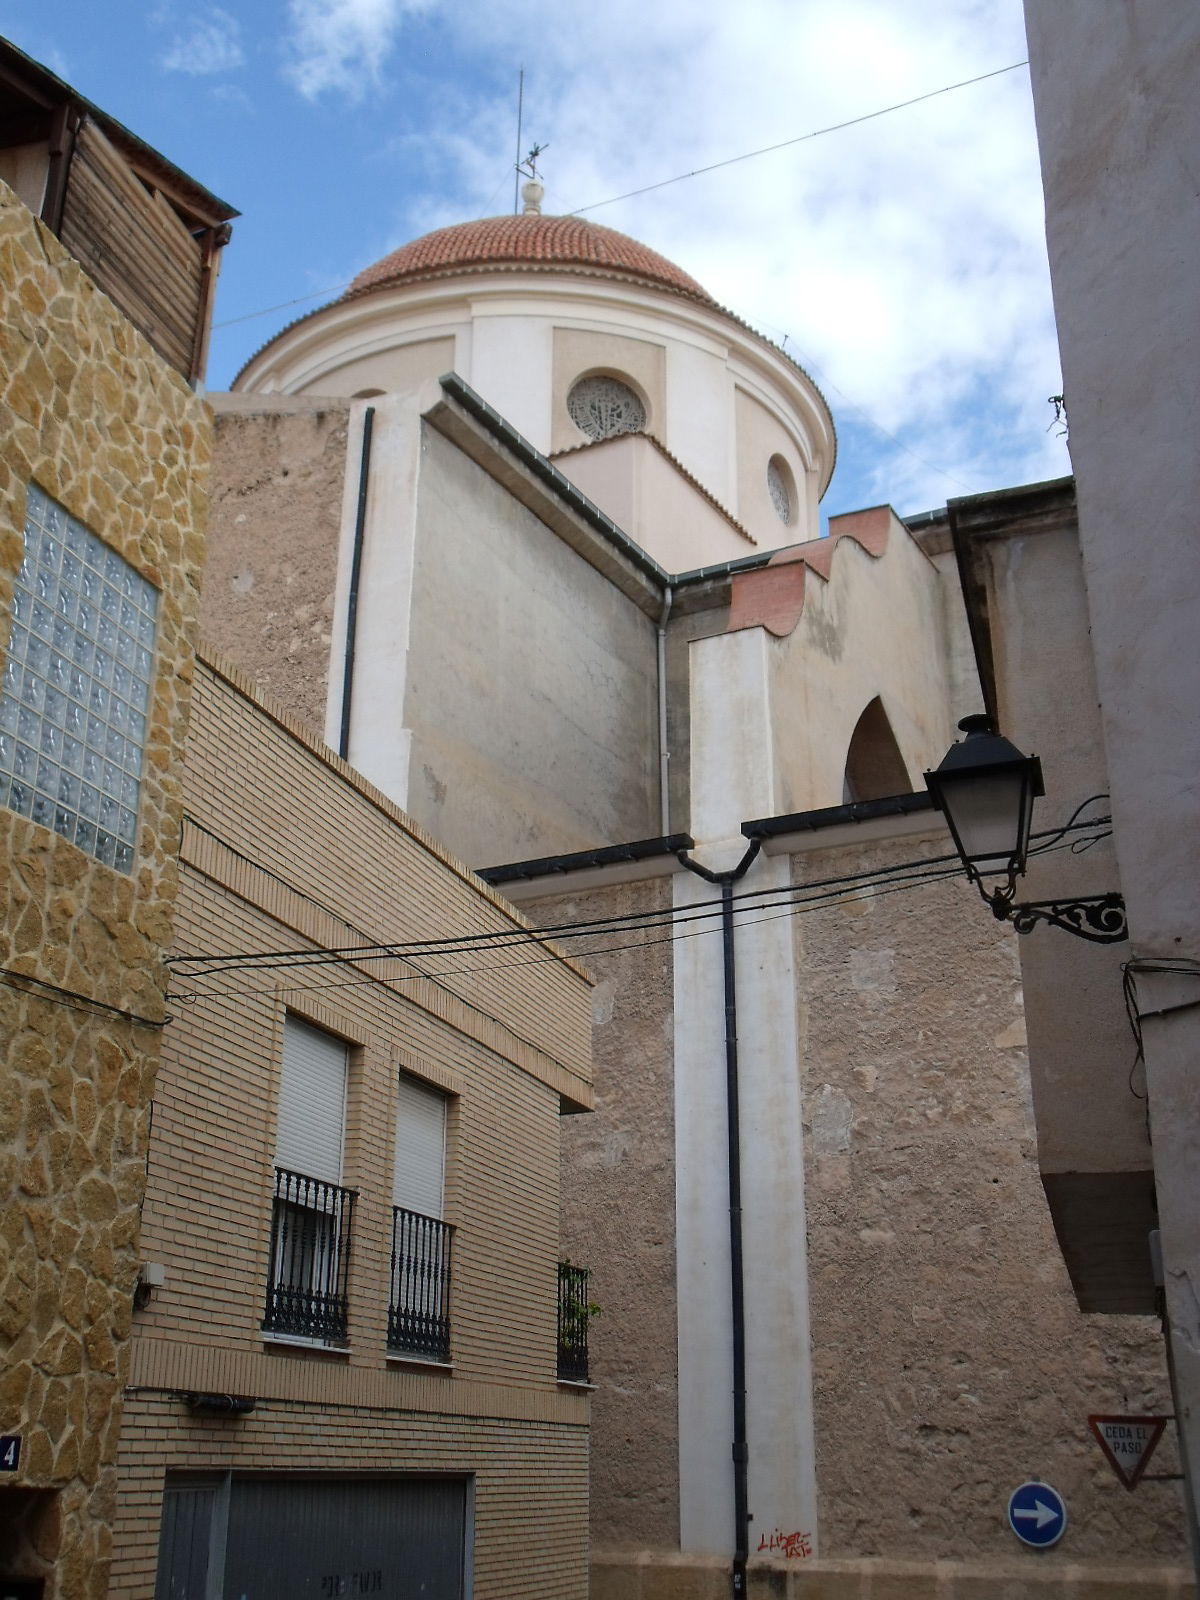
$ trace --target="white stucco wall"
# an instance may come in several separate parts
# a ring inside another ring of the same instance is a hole
[[[1200,236],[1192,155],[1200,146],[1200,9],[1190,0],[1134,0],[1102,6],[1090,0],[1026,0],[1026,18],[1046,206],[1048,243],[1078,497],[1080,534],[1111,784],[1115,845],[1136,961],[1200,963],[1200,724],[1200,656],[1195,640],[1200,604],[1200,463],[1194,421],[1200,409]],[[1194,1486],[1200,1479],[1200,1115],[1196,1071],[1200,1050],[1200,982],[1147,972],[1138,977],[1138,1002],[1144,1014],[1147,1082],[1168,1297],[1179,1385],[1178,1403]]]
[[[753,892],[785,889],[791,878],[787,857],[759,857],[736,887],[735,931],[750,1507],[755,1531],[802,1532],[817,1540],[800,1077],[796,1019],[796,982],[790,923],[755,904]],[[732,1374],[726,1076],[722,940],[719,929],[674,941],[681,1545],[688,1553],[728,1554],[733,1547]],[[713,871],[734,867],[746,849],[739,822],[765,812],[773,789],[767,645],[761,629],[693,642],[691,654],[693,713],[691,771],[695,856]],[[711,903],[720,890],[696,876],[674,878],[676,907]]]
[[[335,303],[287,329],[252,359],[235,383],[239,392],[346,395],[432,375],[453,339],[453,369],[542,453],[566,448],[582,439],[565,408],[570,386],[584,369],[626,378],[648,400],[648,428],[721,505],[737,517],[740,497],[751,534],[768,548],[817,536],[816,500],[832,472],[835,434],[824,400],[805,374],[771,345],[717,309],[686,298],[629,283],[547,272],[481,271],[394,288]],[[791,524],[782,525],[762,490],[771,454],[783,453],[797,481],[796,511]],[[710,560],[703,539],[680,555],[677,570],[687,570]]]

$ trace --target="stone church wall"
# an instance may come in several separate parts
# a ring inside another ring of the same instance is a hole
[[[1178,1483],[1150,1482],[1130,1495],[1107,1465],[1087,1426],[1088,1413],[1169,1414],[1171,1408],[1160,1329],[1154,1318],[1083,1315],[1076,1306],[1040,1183],[1024,1034],[1016,934],[997,926],[959,873],[900,893],[869,894],[795,918],[805,1104],[821,1554],[832,1559],[1023,1561],[1039,1572],[1077,1562],[1127,1574],[1187,1559]],[[1070,1521],[1063,1543],[1052,1552],[1023,1552],[1004,1522],[1008,1493],[1031,1476],[1046,1479],[1066,1497]],[[943,853],[945,842],[910,838],[866,848],[815,850],[793,858],[797,884]],[[1151,1470],[1178,1471],[1171,1427]],[[1042,929],[1031,938],[1067,937]]]
[[[202,608],[202,633],[207,643],[246,670],[252,680],[319,737],[324,736],[340,523],[347,467],[347,435],[350,401],[335,399],[286,399],[217,395],[212,397],[217,415],[209,535]]]
[[[99,291],[48,231],[0,183],[0,644],[8,650],[14,579],[23,559],[27,485],[36,484],[162,591],[135,860],[128,875],[101,864],[53,832],[0,805],[0,1041],[0,1433],[21,1435],[20,1467],[0,1480],[0,1575],[48,1578],[46,1594],[60,1600],[98,1600],[106,1593],[121,1395],[126,1378],[148,1116],[163,1017],[161,953],[170,938],[181,816],[179,777],[188,716],[210,438],[208,410]]]
[[[678,1440],[676,1343],[674,1118],[672,1068],[671,945],[657,932],[647,946],[636,933],[560,941],[583,961],[595,978],[593,1041],[595,1111],[562,1120],[562,1251],[565,1258],[591,1269],[590,1298],[601,1310],[589,1327],[592,1380],[597,1386],[592,1409],[592,1545],[619,1549],[678,1545]],[[670,909],[669,878],[543,901],[521,907],[544,926]]]

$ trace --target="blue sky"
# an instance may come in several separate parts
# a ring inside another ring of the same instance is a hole
[[[532,0],[228,0],[222,7],[179,0],[0,0],[0,30],[241,211],[219,285],[209,387],[225,388],[243,361],[287,321],[329,298],[363,266],[428,228],[512,209],[518,68],[525,66],[524,144],[545,143],[546,211],[569,211],[1017,63],[1026,55],[1019,0],[663,0],[616,0],[576,11]],[[857,125],[586,213],[637,237],[679,262],[723,302],[797,357],[821,383],[839,424],[840,462],[823,510],[833,513],[887,500],[904,512],[929,508],[952,496],[1065,474],[1070,466],[1045,399],[1060,388],[1042,225],[1041,196],[1027,72],[1024,67]]]

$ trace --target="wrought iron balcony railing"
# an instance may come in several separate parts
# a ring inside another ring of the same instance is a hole
[[[450,1361],[450,1265],[453,1228],[435,1218],[396,1207],[393,1212],[388,1348],[392,1353],[441,1362]]]
[[[347,1284],[351,1231],[356,1192],[283,1169],[276,1169],[268,1287],[263,1329],[270,1332],[331,1343],[345,1343],[348,1335]]]
[[[590,1304],[588,1296],[589,1270],[563,1261],[558,1268],[558,1341],[557,1374],[560,1380],[575,1382],[587,1382],[589,1378],[588,1324],[596,1309]]]

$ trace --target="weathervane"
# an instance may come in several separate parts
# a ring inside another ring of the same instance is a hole
[[[537,170],[537,159],[549,145],[535,144],[522,162],[518,163],[518,171],[532,180],[540,181],[540,176]]]
[[[521,187],[521,195],[524,202],[523,210],[525,215],[540,215],[545,189],[537,170],[537,158],[547,146],[535,144],[526,157],[524,161],[517,164],[517,173],[525,175],[526,181]]]

